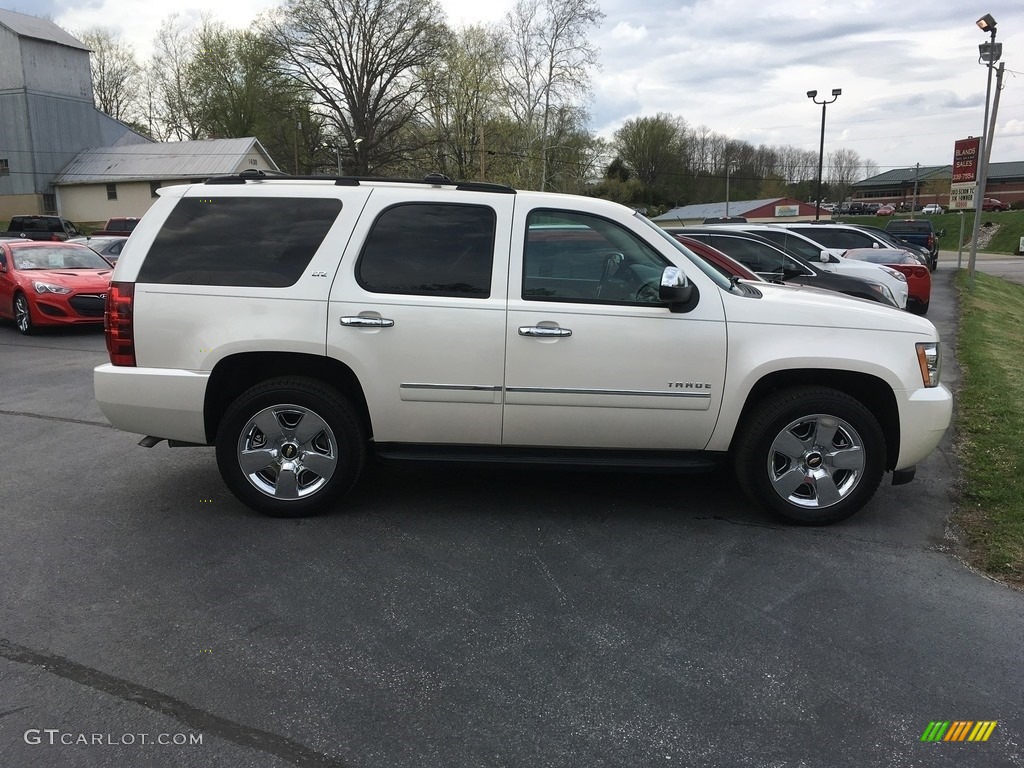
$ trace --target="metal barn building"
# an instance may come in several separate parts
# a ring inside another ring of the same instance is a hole
[[[49,20],[0,9],[0,221],[17,214],[57,213],[56,194],[52,184],[56,175],[86,147],[147,143],[151,141],[94,107],[89,48]]]

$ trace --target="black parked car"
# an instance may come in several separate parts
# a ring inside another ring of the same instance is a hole
[[[683,235],[704,242],[738,261],[766,280],[805,285],[830,290],[896,307],[888,288],[880,283],[856,277],[828,272],[758,235],[722,226],[697,227],[669,227],[665,230],[674,235]]]

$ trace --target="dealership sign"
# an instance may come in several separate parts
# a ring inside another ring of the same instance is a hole
[[[955,142],[949,209],[954,210],[960,210],[974,208],[976,194],[978,169],[980,158],[980,138],[969,138]]]

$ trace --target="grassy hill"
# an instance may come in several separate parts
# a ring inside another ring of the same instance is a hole
[[[982,231],[992,226],[999,227],[988,243],[979,250],[990,253],[1013,254],[1019,253],[1020,238],[1024,236],[1024,210],[1001,212],[984,212],[981,219]],[[973,225],[974,211],[968,211],[961,216],[958,212],[929,216],[915,214],[915,218],[927,218],[932,220],[937,230],[945,229],[946,233],[940,240],[940,250],[958,250],[962,222],[963,227],[964,247],[968,249]],[[848,216],[834,219],[835,221],[884,227],[890,217],[868,216]],[[897,218],[907,218],[906,213]]]

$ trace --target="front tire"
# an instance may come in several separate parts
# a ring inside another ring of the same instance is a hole
[[[18,331],[24,335],[31,335],[35,332],[35,327],[32,321],[30,307],[27,298],[24,293],[20,293],[15,294],[13,305],[13,312],[15,324]]]
[[[886,446],[882,430],[874,416],[863,404],[840,391],[822,387],[797,387],[774,393],[760,403],[738,439],[734,456],[737,479],[744,491],[753,501],[794,523],[810,525],[830,524],[849,517],[869,501],[880,483],[886,463]]]
[[[273,517],[302,517],[326,513],[356,483],[365,462],[367,439],[365,429],[348,400],[334,389],[315,379],[300,377],[281,377],[257,384],[238,397],[227,410],[218,430],[216,444],[218,467],[225,483],[240,500],[252,509]]]

